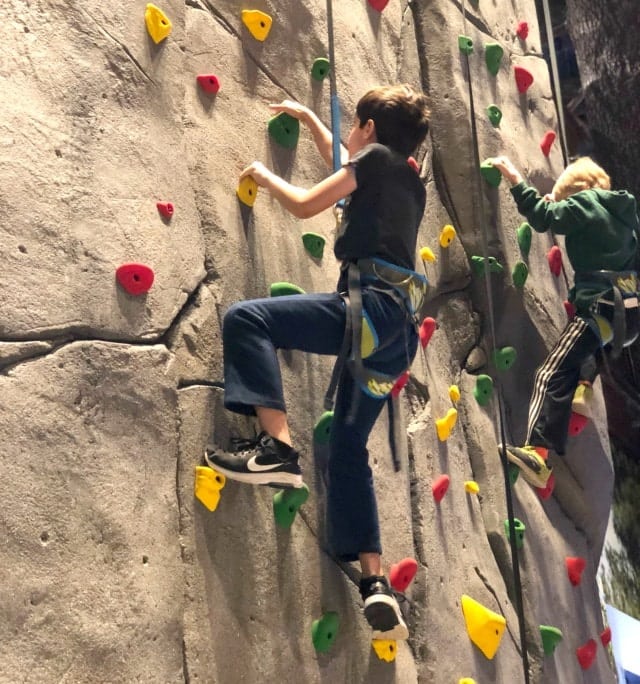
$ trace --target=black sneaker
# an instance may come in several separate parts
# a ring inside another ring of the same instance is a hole
[[[210,467],[223,474],[229,479],[252,484],[299,488],[303,486],[302,473],[298,463],[299,454],[289,445],[263,432],[254,440],[235,440],[234,451],[228,452],[216,448],[205,452],[205,460]]]
[[[385,577],[381,576],[374,576],[360,579],[360,592],[364,602],[364,614],[373,631],[372,639],[401,640],[406,640],[409,635],[408,629],[404,620],[397,601]]]
[[[505,447],[507,459],[519,467],[525,480],[534,487],[544,489],[546,486],[552,471],[546,464],[545,460],[540,455],[533,446],[527,445],[520,447],[509,445]],[[502,445],[499,445],[499,449],[502,449]]]

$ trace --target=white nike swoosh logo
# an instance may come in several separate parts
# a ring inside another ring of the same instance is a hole
[[[256,472],[272,470],[278,467],[281,464],[274,464],[262,465],[256,462],[256,457],[254,454],[247,462],[246,466],[249,471]]]

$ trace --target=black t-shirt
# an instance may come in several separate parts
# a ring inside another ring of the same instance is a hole
[[[377,257],[408,269],[415,269],[415,255],[418,229],[425,209],[426,191],[417,173],[408,163],[406,158],[384,145],[373,143],[360,150],[348,163],[355,170],[357,187],[346,203],[341,228],[334,247],[335,256],[341,261],[351,261],[362,258]]]

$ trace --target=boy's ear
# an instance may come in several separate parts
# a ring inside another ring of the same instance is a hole
[[[364,130],[367,138],[376,140],[376,134],[375,123],[372,119],[368,119],[364,126]]]

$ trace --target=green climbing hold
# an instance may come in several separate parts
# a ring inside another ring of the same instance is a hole
[[[491,399],[493,391],[493,380],[489,375],[481,374],[477,376],[475,387],[473,390],[474,397],[480,406],[485,406]]]
[[[499,187],[502,177],[501,173],[498,169],[494,167],[490,160],[486,160],[481,163],[480,170],[483,177],[487,183],[493,187]]]
[[[301,288],[291,283],[286,282],[278,282],[271,284],[270,289],[270,296],[272,297],[301,294],[305,294],[305,291]]]
[[[523,547],[524,543],[524,534],[527,527],[518,518],[514,518],[515,538],[516,546],[519,550]],[[505,533],[506,537],[510,542],[510,528],[509,521],[508,519],[504,521]]]
[[[323,653],[328,651],[331,647],[337,636],[339,625],[339,615],[335,612],[331,611],[324,614],[321,619],[313,621],[312,626],[312,639],[314,647],[317,651]]]
[[[517,353],[514,347],[508,346],[493,351],[492,359],[495,365],[499,370],[504,371],[509,370],[515,362]]]
[[[276,493],[273,498],[273,509],[276,522],[280,527],[287,528],[291,527],[297,512],[302,505],[306,502],[309,496],[309,490],[306,484],[301,487],[282,490]]]
[[[541,625],[539,627],[542,639],[543,648],[545,655],[552,655],[559,642],[563,639],[563,634],[558,628],[547,625]]]
[[[497,273],[503,272],[503,267],[495,258],[490,256],[486,259],[482,256],[477,256],[475,255],[471,257],[473,270],[474,269],[475,274],[480,276],[484,274],[486,263],[488,263],[490,272]]]
[[[526,259],[530,252],[532,236],[532,231],[531,227],[527,222],[523,222],[517,229],[517,240],[522,256]]]
[[[486,110],[488,117],[490,121],[494,127],[498,127],[501,121],[502,117],[502,113],[500,109],[497,105],[492,104],[488,106]]]
[[[322,57],[316,59],[313,63],[311,71],[311,75],[314,80],[318,81],[322,81],[328,75],[330,68],[330,64],[329,59]]]
[[[499,70],[501,61],[504,51],[501,45],[497,43],[487,43],[485,46],[485,59],[487,67],[490,73],[495,76]]]
[[[473,42],[471,38],[463,35],[459,35],[458,40],[458,44],[460,51],[466,55],[470,55],[473,51]]]
[[[321,235],[311,232],[307,232],[302,235],[303,244],[307,252],[312,256],[319,259],[323,258],[323,252],[325,244],[325,238]]]
[[[280,145],[288,149],[294,149],[298,141],[300,126],[298,120],[285,112],[281,112],[268,120],[268,130],[271,137]]]
[[[483,275],[485,271],[485,261],[484,256],[472,255],[471,259],[474,272],[478,275]]]
[[[509,479],[511,486],[514,486],[518,479],[520,473],[520,469],[516,464],[508,463],[508,469]]]
[[[515,288],[522,288],[524,285],[528,276],[528,268],[526,264],[522,261],[518,261],[515,265],[512,271],[512,278]]]
[[[313,436],[314,442],[317,444],[324,444],[329,443],[331,426],[333,418],[333,411],[325,411],[314,427]]]
[[[489,264],[489,268],[490,272],[497,273],[502,273],[504,269],[501,263],[496,260],[495,257],[489,256],[487,260]]]

